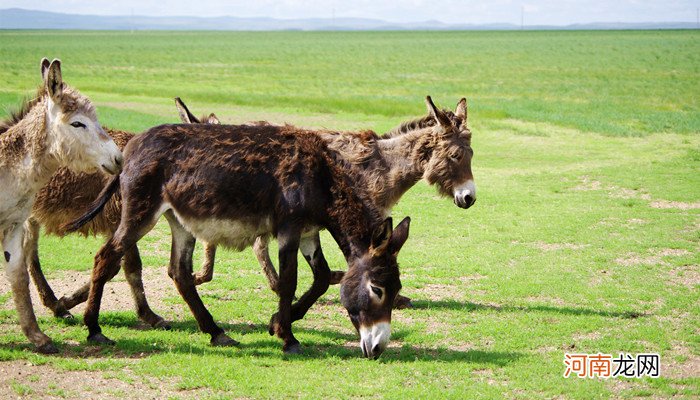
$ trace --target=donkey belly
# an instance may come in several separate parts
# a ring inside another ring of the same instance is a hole
[[[269,217],[257,219],[237,220],[210,218],[200,219],[183,217],[175,212],[175,214],[182,225],[197,238],[211,244],[221,245],[240,251],[253,244],[256,237],[269,235],[272,231],[272,223]]]

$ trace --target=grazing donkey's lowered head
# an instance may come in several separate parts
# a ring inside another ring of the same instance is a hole
[[[406,217],[392,232],[392,221],[390,217],[375,230],[372,236],[369,252],[361,258],[355,260],[354,265],[350,265],[348,271],[341,282],[341,302],[346,309],[353,324],[360,334],[360,346],[365,357],[376,358],[385,350],[389,342],[391,316],[394,300],[401,288],[398,265],[396,259],[399,251],[408,237],[410,218]]]

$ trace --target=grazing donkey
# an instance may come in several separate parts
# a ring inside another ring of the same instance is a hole
[[[441,194],[452,197],[458,207],[466,209],[473,205],[476,200],[476,190],[471,169],[471,161],[473,154],[471,147],[471,133],[467,125],[467,104],[464,98],[458,102],[454,113],[437,108],[428,96],[426,100],[429,114],[425,117],[404,123],[379,138],[368,132],[360,135],[349,133],[327,132],[320,134],[327,146],[345,158],[350,167],[350,172],[360,177],[370,185],[368,193],[372,202],[387,216],[404,193],[420,180],[424,179],[436,186]],[[267,238],[262,236],[256,239],[253,248],[273,291],[278,292],[278,276],[269,255]],[[213,262],[205,262],[200,273],[194,275],[197,284],[211,280],[213,275]],[[301,240],[306,246],[313,249],[320,242],[318,230],[307,230]],[[412,306],[409,298],[400,295],[395,298],[394,308],[404,308]],[[344,271],[332,271],[331,284],[340,283]],[[207,260],[214,261],[215,246],[209,246]],[[183,122],[191,122],[184,117]],[[191,114],[187,110],[184,115]]]
[[[111,179],[91,209],[70,228],[79,228],[97,214],[112,195],[120,189],[122,201],[122,218],[115,234],[96,255],[91,287],[84,319],[89,331],[88,341],[102,343],[114,343],[101,333],[98,318],[104,284],[117,273],[122,255],[154,226],[159,217],[164,214],[170,225],[173,240],[169,273],[203,331],[210,334],[213,345],[236,345],[216,324],[197,293],[192,274],[192,253],[196,237],[214,245],[219,244],[240,250],[252,244],[256,237],[274,235],[279,243],[279,310],[271,319],[269,331],[284,340],[283,350],[288,353],[300,353],[300,346],[291,329],[292,322],[301,318],[327,289],[330,281],[330,271],[317,243],[310,246],[300,240],[306,229],[327,228],[338,243],[349,265],[341,291],[341,299],[361,337],[361,347],[365,356],[377,358],[389,343],[392,304],[401,287],[396,256],[407,238],[410,220],[406,218],[393,231],[390,217],[385,220],[363,189],[366,185],[349,172],[351,165],[338,151],[330,149],[318,131],[304,130],[290,126],[250,125],[161,125],[130,140],[125,149],[126,165],[121,175]],[[299,248],[314,267],[313,286],[292,306],[292,300],[297,286],[297,252]]]
[[[107,182],[107,177],[100,173],[76,173],[66,168],[61,168],[51,177],[49,181],[37,194],[31,216],[27,222],[27,231],[24,243],[24,251],[29,270],[34,281],[43,304],[53,312],[56,317],[71,318],[70,309],[88,299],[90,281],[71,295],[57,299],[41,269],[38,251],[38,245],[40,226],[44,227],[45,233],[62,237],[68,234],[62,226],[82,215],[82,210],[86,209],[98,195]],[[126,279],[130,286],[139,317],[144,322],[155,328],[170,329],[169,323],[152,311],[146,300],[141,274],[142,264],[138,248],[134,246],[125,252],[123,261]],[[113,235],[119,223],[121,215],[121,204],[119,196],[115,196],[105,206],[104,210],[89,223],[82,227],[78,232],[85,236],[101,234],[109,238]],[[136,135],[132,133],[105,128],[107,132],[121,150]],[[175,98],[181,116],[185,112],[190,123],[200,123],[199,119],[191,115],[179,98]],[[213,114],[201,118],[205,123],[218,124],[220,120]],[[211,259],[205,258],[204,268],[213,263],[213,252],[207,251],[207,255],[211,253]],[[216,246],[205,246],[206,250]]]
[[[59,60],[42,59],[41,70],[44,83],[34,99],[25,102],[20,110],[0,125],[0,229],[6,274],[11,283],[14,300],[24,335],[43,353],[56,353],[57,349],[49,338],[39,328],[32,306],[29,289],[29,281],[23,248],[23,240],[25,236],[25,222],[29,216],[37,193],[47,182],[56,170],[63,166],[80,171],[92,171],[99,169],[110,174],[118,174],[121,170],[123,160],[120,150],[101,127],[97,119],[94,107],[90,100],[63,82]]]

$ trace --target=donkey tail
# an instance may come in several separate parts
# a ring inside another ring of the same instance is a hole
[[[75,232],[92,220],[99,214],[101,213],[107,203],[120,187],[120,175],[115,175],[110,178],[106,185],[99,194],[98,196],[90,205],[87,212],[78,218],[62,226],[62,230],[68,233]]]

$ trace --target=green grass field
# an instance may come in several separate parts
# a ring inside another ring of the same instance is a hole
[[[338,287],[333,287],[294,329],[306,352],[301,356],[283,357],[280,341],[267,335],[266,325],[277,304],[250,250],[239,253],[220,250],[214,280],[199,289],[213,316],[243,345],[239,348],[212,348],[169,283],[151,297],[160,298],[161,314],[175,322],[173,331],[147,330],[130,311],[102,311],[104,333],[119,342],[114,348],[87,346],[82,321],[58,321],[42,311],[39,323],[61,348],[60,356],[35,355],[20,330],[10,293],[0,293],[0,369],[7,371],[30,364],[22,376],[0,371],[1,393],[18,397],[139,397],[140,392],[159,398],[510,398],[700,397],[700,31],[600,32],[290,32],[268,33],[98,32],[0,32],[0,106],[12,108],[39,84],[39,58],[62,58],[64,79],[95,100],[102,125],[135,131],[178,119],[172,98],[180,95],[195,113],[214,112],[226,123],[260,120],[339,129],[367,128],[382,132],[407,119],[426,114],[423,98],[428,93],[441,105],[452,108],[462,95],[468,98],[475,157],[472,165],[479,191],[477,204],[465,212],[421,182],[394,209],[395,219],[412,216],[411,235],[399,258],[405,295],[413,298],[416,309],[393,312],[392,347],[377,361],[362,360],[357,337],[339,302]],[[564,353],[659,353],[661,358],[661,378],[564,379]],[[47,237],[40,242],[43,265],[51,281],[77,275],[86,280],[101,239]],[[169,260],[168,224],[161,224],[142,241],[145,269],[163,271]],[[332,269],[344,268],[344,258],[326,233],[323,246]],[[311,275],[300,257],[300,288],[309,284]],[[107,390],[80,381],[85,377],[115,385]]]

